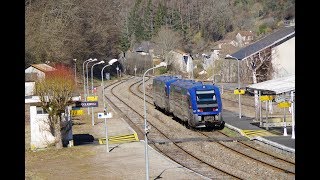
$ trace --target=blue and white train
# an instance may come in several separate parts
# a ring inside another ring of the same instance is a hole
[[[206,84],[202,82],[198,82],[193,80],[183,79],[176,76],[158,76],[153,79],[153,101],[156,108],[161,110],[168,114],[172,114],[173,116],[178,118],[182,123],[188,127],[195,128],[207,128],[212,130],[216,129],[220,130],[224,128],[225,123],[222,116],[222,103],[219,89],[216,85],[210,84]]]

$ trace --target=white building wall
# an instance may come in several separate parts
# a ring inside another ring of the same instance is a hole
[[[189,55],[187,56],[188,58],[186,66],[186,70],[188,73],[192,72],[192,71],[194,67],[192,59]]]
[[[284,77],[295,74],[295,36],[287,41],[272,49],[272,61],[273,67],[275,71],[273,74],[273,79],[277,78]]]
[[[37,73],[37,78],[41,78],[45,77],[45,73],[31,66],[29,67],[26,69],[25,68],[25,73]]]
[[[30,106],[30,117],[31,137],[31,149],[42,148],[44,148],[48,146],[49,144],[54,143],[55,138],[54,137],[50,132],[50,127],[48,121],[48,114],[37,114],[36,106]]]
[[[55,142],[55,137],[51,134],[50,129],[48,114],[37,114],[36,106],[30,106],[30,118],[31,138],[31,149],[39,149],[49,147],[47,146]],[[63,143],[64,141],[67,145],[73,138],[72,127],[72,122],[71,118],[70,111],[73,108],[69,105],[66,109],[65,113],[61,115],[66,118],[62,121],[63,126],[68,124],[68,131],[63,131],[61,132]]]
[[[35,82],[25,82],[25,96],[30,96],[34,95]]]

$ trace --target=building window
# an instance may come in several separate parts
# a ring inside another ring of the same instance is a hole
[[[48,114],[46,110],[45,110],[41,107],[36,107],[37,113],[38,114]]]

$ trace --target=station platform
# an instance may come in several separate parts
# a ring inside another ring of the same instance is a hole
[[[291,126],[287,126],[286,129],[286,134],[283,127],[276,127],[270,128],[267,130],[263,127],[259,127],[259,122],[254,122],[254,120],[255,119],[244,116],[243,115],[240,119],[238,113],[225,110],[223,112],[223,117],[225,122],[225,126],[238,132],[244,136],[245,136],[251,140],[257,140],[285,151],[295,153],[295,140],[292,136],[291,130],[292,130]]]

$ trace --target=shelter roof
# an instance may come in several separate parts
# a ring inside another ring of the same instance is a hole
[[[247,88],[255,90],[266,91],[271,91],[275,93],[275,94],[279,94],[292,91],[295,91],[295,75],[291,75],[291,76],[284,77],[266,81],[254,84],[248,85]]]

